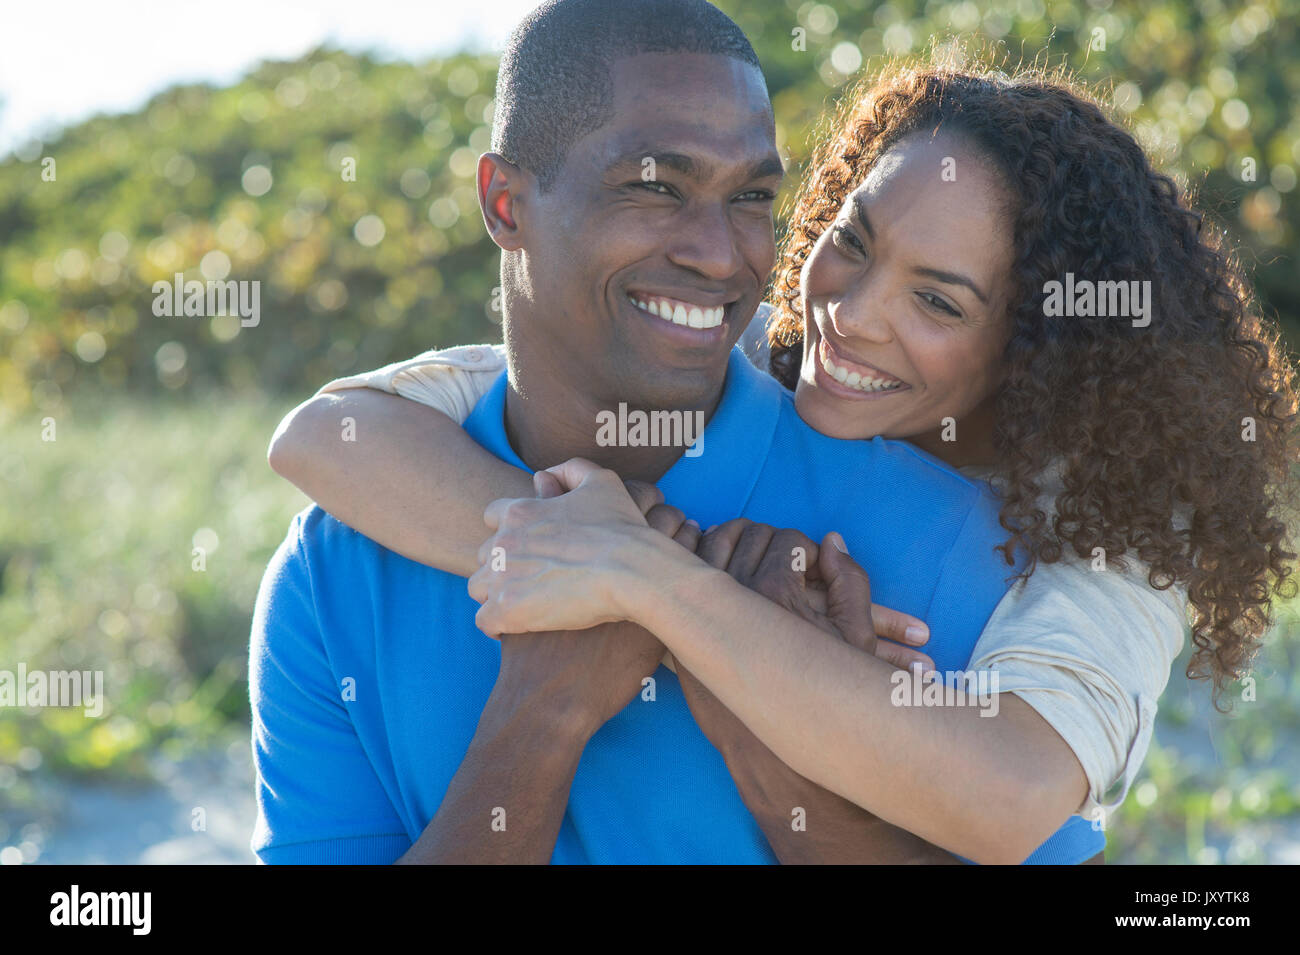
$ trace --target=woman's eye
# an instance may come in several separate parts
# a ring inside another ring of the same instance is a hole
[[[918,294],[920,298],[932,309],[953,317],[960,317],[960,312],[955,309],[943,299],[933,293],[923,292]]]
[[[837,224],[833,227],[832,236],[833,241],[842,246],[846,246],[860,253],[865,254],[865,248],[852,230],[841,224]]]

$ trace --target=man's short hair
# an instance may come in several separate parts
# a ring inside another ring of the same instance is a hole
[[[548,0],[531,13],[514,29],[499,65],[491,149],[535,175],[543,192],[550,188],[564,163],[569,146],[612,119],[613,105],[612,63],[619,58],[644,53],[698,53],[729,56],[759,68],[758,57],[741,29],[726,14],[704,0]]]

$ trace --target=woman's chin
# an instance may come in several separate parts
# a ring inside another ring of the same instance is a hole
[[[863,440],[872,438],[881,433],[874,416],[864,415],[862,403],[842,400],[830,395],[801,378],[795,390],[795,408],[800,417],[808,426],[829,437],[844,440]]]

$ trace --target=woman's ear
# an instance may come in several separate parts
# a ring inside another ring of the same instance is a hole
[[[522,247],[521,213],[526,205],[526,199],[536,185],[531,175],[497,153],[487,152],[479,157],[476,175],[477,194],[485,224],[490,237],[498,246],[507,251],[516,251]]]

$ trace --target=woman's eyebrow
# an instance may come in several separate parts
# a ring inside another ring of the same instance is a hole
[[[970,289],[983,304],[988,305],[990,301],[972,279],[962,274],[937,269],[922,267],[916,267],[912,270],[917,273],[951,285],[961,285]]]

